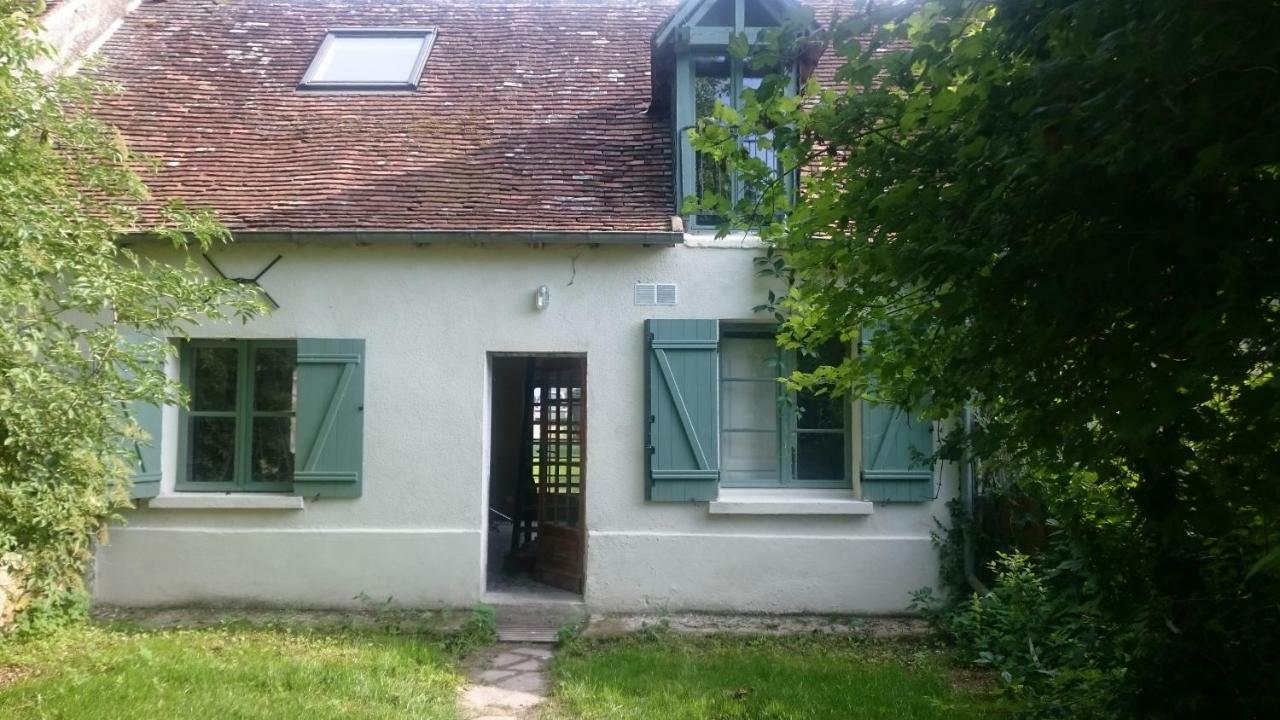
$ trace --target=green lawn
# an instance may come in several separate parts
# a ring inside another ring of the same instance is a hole
[[[286,626],[256,627],[242,622],[195,629],[143,630],[124,625],[84,625],[38,641],[0,641],[0,719],[9,720],[56,718],[71,720],[258,720],[457,719],[456,694],[462,682],[458,652],[477,647],[476,641],[452,640],[450,649],[434,635],[372,628]],[[659,633],[606,641],[572,641],[556,654],[553,697],[540,713],[541,720],[671,720],[968,719],[1002,717],[987,685],[953,666],[945,652],[925,643],[882,642],[834,637],[698,637]]]
[[[943,651],[922,643],[887,642],[815,636],[784,638],[734,637],[693,637],[664,634],[654,637],[577,643],[560,653],[554,668],[554,700],[543,716],[545,720],[668,720],[747,720],[890,719],[894,720],[1004,718],[985,683],[971,673],[956,671]]]
[[[72,720],[177,720],[191,717],[213,720],[266,719],[346,720],[408,718],[427,720],[456,718],[455,695],[462,679],[451,656],[438,641],[377,631],[320,630],[231,626],[201,629],[150,631],[84,626],[38,642],[0,642],[0,678],[20,672],[25,674],[0,690],[0,719],[57,718]]]

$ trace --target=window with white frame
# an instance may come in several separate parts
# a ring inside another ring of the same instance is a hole
[[[435,30],[420,28],[339,28],[328,31],[298,87],[305,90],[414,90],[418,85],[436,35]]]

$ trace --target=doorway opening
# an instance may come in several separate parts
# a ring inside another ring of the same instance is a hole
[[[575,355],[492,355],[490,463],[486,592],[540,597],[581,595],[584,576],[585,531],[584,526],[586,402],[586,358]]]

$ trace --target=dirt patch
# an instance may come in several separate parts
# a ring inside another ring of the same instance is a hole
[[[32,669],[16,666],[0,666],[0,691],[15,683],[21,679],[33,673]]]
[[[865,637],[878,639],[915,638],[928,636],[931,631],[930,626],[920,618],[902,617],[867,617],[812,615],[742,615],[685,613],[677,614],[591,615],[583,632],[585,638],[604,638],[658,629],[691,634],[789,635],[826,634]]]
[[[948,674],[951,686],[957,690],[968,693],[977,694],[992,694],[997,692],[998,688],[994,674],[990,671],[968,666],[954,666],[949,669]]]
[[[420,610],[382,609],[374,611],[348,610],[301,610],[254,608],[173,608],[151,609],[108,607],[96,607],[92,614],[95,620],[106,623],[123,622],[149,629],[198,628],[240,623],[264,627],[281,625],[341,629],[371,629],[394,628],[401,631],[416,633],[452,633],[458,631],[470,616],[471,612],[462,610]]]

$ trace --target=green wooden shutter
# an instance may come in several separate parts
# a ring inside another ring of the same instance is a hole
[[[862,405],[862,495],[864,500],[884,502],[919,502],[933,499],[933,467],[928,458],[933,454],[932,423],[913,416],[902,406],[863,400]],[[864,328],[862,335],[864,346],[872,332]]]
[[[156,497],[159,493],[161,477],[162,411],[161,406],[139,401],[132,401],[123,406],[127,415],[148,437],[134,441],[128,449],[133,458],[129,495],[132,500]],[[123,340],[129,345],[156,343],[156,339],[131,329],[122,329]],[[120,369],[127,377],[132,377],[132,373],[127,366],[121,365]]]
[[[161,468],[162,409],[154,404],[139,402],[129,403],[127,410],[129,415],[150,438],[145,441],[135,441],[133,449],[137,459],[134,472],[131,478],[130,495],[131,499],[140,499],[156,497],[160,491]]]
[[[651,320],[645,322],[646,348],[646,498],[653,501],[708,501],[717,497],[719,473],[719,325],[717,320]]]
[[[308,496],[341,497],[359,497],[362,489],[363,422],[365,340],[297,339],[297,392],[294,494]]]
[[[864,401],[862,405],[862,499],[873,501],[919,502],[933,499],[933,472],[928,457],[933,453],[931,423],[912,417],[904,408],[894,405]]]

